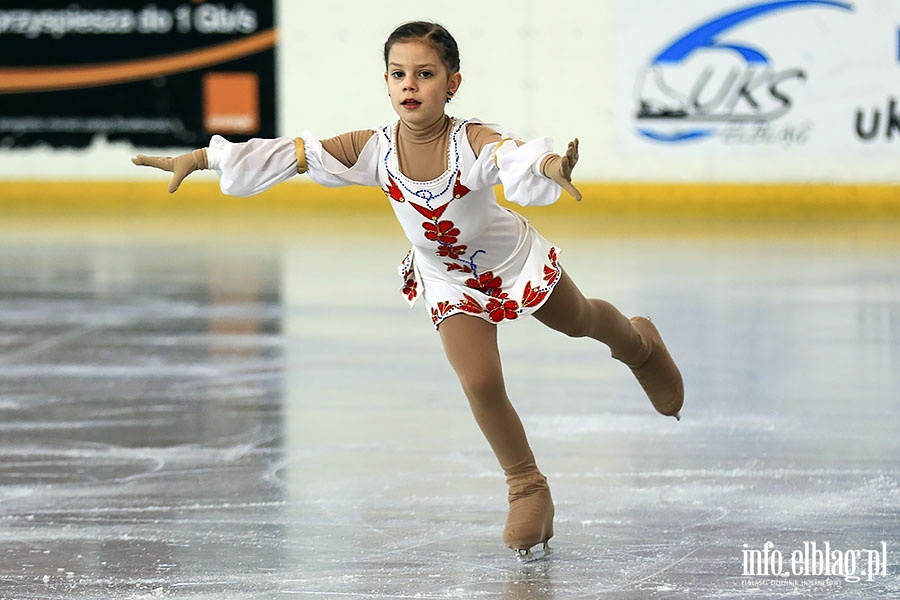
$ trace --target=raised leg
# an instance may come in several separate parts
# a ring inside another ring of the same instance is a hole
[[[656,410],[664,415],[679,418],[684,398],[683,380],[677,367],[668,352],[655,326],[646,317],[636,317],[630,320],[611,304],[603,300],[585,298],[572,279],[564,272],[550,296],[542,307],[533,315],[547,326],[573,337],[590,337],[605,344],[610,348],[612,356],[624,363],[632,370]]]
[[[506,476],[509,489],[509,512],[504,533],[504,543],[515,550],[525,549],[548,540],[553,534],[553,505],[546,479],[537,466],[521,422],[506,393],[497,341],[496,326],[476,317],[465,315],[452,315],[439,325],[439,333],[448,359],[457,374],[476,421],[492,449]]]

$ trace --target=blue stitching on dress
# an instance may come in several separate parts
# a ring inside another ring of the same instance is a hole
[[[450,174],[446,187],[437,194],[428,189],[415,190],[406,185],[407,178],[401,174],[396,176],[389,168],[389,158],[394,149],[396,141],[387,133],[388,126],[383,127],[383,132],[389,141],[388,150],[383,159],[386,172],[390,177],[411,194],[420,199],[425,201],[426,207],[430,210],[434,210],[431,201],[444,195],[455,183],[455,175],[459,172],[460,156],[457,138],[457,134],[469,120],[463,120],[456,123],[450,136],[451,145],[448,149],[448,157],[452,150],[453,159],[453,167],[448,170]],[[445,172],[442,176],[448,174]],[[451,198],[451,202],[455,199]]]
[[[463,260],[462,256],[458,261],[466,264],[472,269],[472,273],[476,279],[479,277],[477,266],[474,261],[475,257],[479,254],[486,254],[486,250],[480,249],[470,255],[467,259]]]
[[[392,126],[383,126],[382,133],[388,142],[388,149],[383,158],[385,169],[390,178],[414,196],[424,201],[427,208],[432,211],[436,209],[431,205],[431,201],[444,195],[456,183],[456,176],[460,171],[460,157],[458,135],[461,130],[470,120],[457,121],[450,136],[450,144],[448,148],[448,157],[453,156],[453,168],[449,169],[449,178],[447,184],[443,190],[436,194],[427,189],[414,190],[405,184],[407,178],[401,174],[399,176],[393,173],[389,167],[389,159],[395,147],[396,140],[391,135]],[[480,276],[479,271],[474,259],[478,254],[486,254],[486,250],[480,249],[473,252],[467,259],[464,255],[451,260],[464,264],[471,269],[471,273],[476,278]],[[454,244],[438,241],[437,245],[452,248]],[[448,203],[454,201],[452,196]],[[442,176],[448,175],[446,171]]]

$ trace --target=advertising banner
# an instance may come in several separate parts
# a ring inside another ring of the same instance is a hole
[[[622,111],[615,121],[615,138],[623,157],[660,161],[689,158],[708,160],[718,174],[728,170],[731,178],[756,179],[760,174],[789,179],[793,161],[815,161],[819,159],[881,159],[900,143],[900,52],[898,41],[900,3],[893,0],[811,0],[711,2],[707,0],[643,0],[639,2],[616,2],[613,26],[615,41],[615,105]]]
[[[215,133],[227,134],[234,142],[258,136],[274,137],[276,129],[275,41],[274,1],[245,3],[227,1],[181,0],[146,2],[103,0],[75,3],[70,0],[3,0],[0,4],[0,149],[46,146],[57,148],[87,147],[96,136],[144,147],[193,147]]]

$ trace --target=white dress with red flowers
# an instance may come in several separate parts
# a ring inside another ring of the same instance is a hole
[[[518,319],[534,312],[546,300],[561,274],[558,262],[559,250],[538,234],[522,216],[499,205],[494,194],[494,186],[503,183],[506,198],[521,205],[545,205],[557,201],[562,188],[539,172],[540,161],[552,150],[549,138],[537,139],[520,146],[511,141],[487,144],[476,157],[466,137],[466,121],[454,120],[447,150],[447,170],[437,178],[423,183],[404,177],[399,168],[396,142],[397,124],[379,128],[362,150],[356,164],[348,168],[324,151],[319,141],[307,132],[302,135],[309,174],[313,180],[328,187],[356,184],[381,187],[413,247],[398,268],[403,281],[401,292],[412,306],[421,295],[428,306],[435,328],[449,315],[464,313],[497,323]],[[251,195],[295,174],[297,163],[293,139],[269,140],[266,150],[240,148],[260,140],[234,145],[215,135],[210,145],[210,167],[218,171],[223,192],[233,195]]]

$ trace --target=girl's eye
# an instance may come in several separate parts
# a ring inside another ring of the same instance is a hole
[[[433,75],[431,71],[422,71],[419,73],[419,77],[424,78],[429,78]]]
[[[391,72],[391,77],[398,79],[402,78],[404,76],[403,72],[399,71],[395,71]]]

